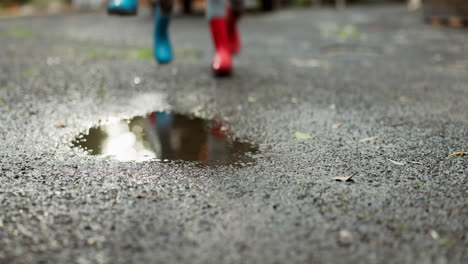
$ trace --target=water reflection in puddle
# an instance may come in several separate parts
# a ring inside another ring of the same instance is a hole
[[[172,160],[195,161],[206,163],[211,162],[225,164],[254,161],[247,153],[255,153],[258,149],[255,145],[237,140],[227,129],[227,127],[219,122],[167,112],[154,112],[145,116],[138,116],[130,119],[90,128],[88,133],[82,133],[75,138],[72,143],[73,147],[82,148],[92,155],[100,155],[109,156],[121,161],[144,161],[148,160],[167,161]]]

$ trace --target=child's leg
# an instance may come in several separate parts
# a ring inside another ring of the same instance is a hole
[[[244,0],[229,0],[229,2],[230,8],[235,15],[240,16],[244,11]]]
[[[171,16],[173,8],[173,0],[158,0],[159,4],[160,7],[163,15],[169,17]]]
[[[114,15],[114,14],[121,15],[135,15],[137,14],[138,6],[138,0],[110,0],[108,3],[107,7],[108,13]]]
[[[226,9],[226,16],[228,31],[230,42],[230,48],[232,53],[235,54],[239,52],[241,45],[240,36],[237,28],[237,24],[244,10],[244,0],[230,0],[229,5]]]
[[[219,75],[230,74],[232,67],[232,60],[230,48],[230,43],[227,29],[227,25],[225,15],[225,0],[207,0],[206,16],[209,22],[210,27],[213,41],[215,49],[215,56],[212,63],[212,69],[215,74]]]
[[[225,0],[207,0],[206,12],[206,16],[209,21],[217,17],[225,17]]]
[[[173,55],[169,35],[169,27],[173,4],[173,0],[160,0],[156,8],[155,17],[154,43],[154,56],[157,62],[161,64],[165,64],[171,62]]]

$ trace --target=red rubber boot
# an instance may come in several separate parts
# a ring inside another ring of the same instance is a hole
[[[226,18],[228,33],[229,40],[230,42],[230,49],[232,54],[237,54],[240,50],[241,46],[240,35],[237,28],[237,24],[240,17],[240,14],[234,14],[231,9],[228,7],[226,9]]]
[[[232,59],[231,52],[229,46],[229,37],[228,37],[226,21],[225,19],[220,17],[216,17],[210,21],[210,27],[213,41],[215,49],[215,55],[212,64],[212,69],[215,75],[227,75],[231,73],[232,67]]]

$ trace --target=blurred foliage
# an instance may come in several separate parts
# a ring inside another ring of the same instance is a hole
[[[54,2],[71,2],[71,0],[1,0],[0,5],[1,6],[6,7],[16,5],[30,4],[41,5],[45,5]]]
[[[313,4],[311,5],[324,4],[336,4],[337,0],[290,0],[290,1],[294,6],[295,4],[302,5],[306,5]],[[345,0],[346,5],[347,4],[366,4],[379,3],[383,3],[388,2],[386,3],[394,2],[404,3],[408,0]]]
[[[136,48],[120,49],[116,49],[92,48],[88,50],[88,58],[91,59],[117,58],[136,59],[153,59],[153,50],[149,48]]]
[[[5,32],[8,37],[19,39],[25,39],[33,37],[33,32],[27,29],[21,28],[14,28],[10,29]]]
[[[0,4],[7,6],[7,5],[18,4],[22,4],[32,1],[30,0],[3,0]]]

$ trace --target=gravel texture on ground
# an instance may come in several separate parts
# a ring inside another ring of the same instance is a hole
[[[286,10],[264,15],[246,16],[241,25],[245,50],[235,59],[235,74],[230,78],[214,80],[209,71],[212,49],[206,21],[201,17],[176,17],[171,26],[176,58],[172,64],[160,68],[152,59],[152,18],[146,11],[133,18],[109,17],[103,13],[9,19],[0,20],[0,263],[441,263],[468,263],[468,156],[448,156],[454,152],[468,151],[468,35],[466,30],[431,27],[423,24],[420,13],[407,13],[404,6],[376,6],[355,7],[340,11],[325,9]],[[68,145],[76,135],[101,121],[134,116],[157,110],[171,110],[226,122],[237,136],[247,138],[261,148],[253,163],[236,166],[201,167],[193,163],[122,162],[88,155]],[[333,181],[333,177],[354,175],[353,182]],[[310,139],[297,139],[295,131],[310,135]]]

